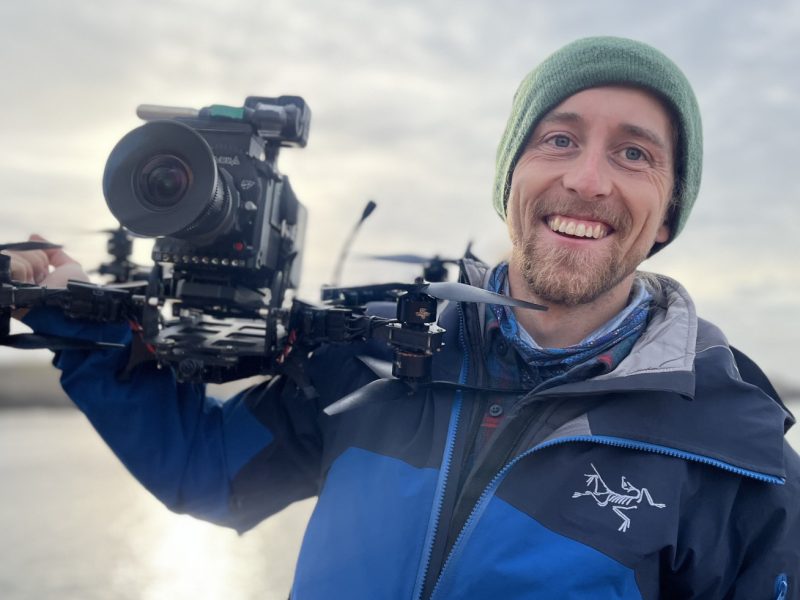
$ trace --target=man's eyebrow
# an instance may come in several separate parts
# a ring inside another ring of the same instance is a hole
[[[662,150],[666,150],[667,148],[666,142],[656,133],[649,129],[635,125],[626,123],[619,126],[622,130],[630,135],[650,142]]]
[[[575,124],[582,123],[583,119],[580,114],[573,112],[551,112],[541,119],[541,123],[570,123]]]

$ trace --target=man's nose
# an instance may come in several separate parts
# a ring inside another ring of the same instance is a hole
[[[612,183],[610,169],[605,152],[599,149],[585,148],[568,166],[563,178],[563,184],[566,189],[575,193],[584,200],[591,200],[607,198],[612,192]]]

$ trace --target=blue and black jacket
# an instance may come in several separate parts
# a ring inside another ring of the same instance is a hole
[[[458,598],[800,598],[800,459],[783,438],[793,419],[757,366],[728,344],[717,327],[696,318],[691,300],[679,285],[664,277],[662,296],[634,350],[612,372],[590,379],[521,394],[490,445],[468,460],[477,425],[492,395],[478,392],[424,391],[390,401],[377,401],[330,418],[320,409],[377,377],[362,356],[386,350],[354,345],[323,347],[312,357],[308,373],[320,397],[310,401],[288,379],[276,378],[223,403],[206,396],[202,386],[176,383],[170,371],[143,365],[126,384],[114,377],[127,360],[125,351],[64,351],[56,357],[64,388],[131,472],[170,509],[245,531],[297,499],[318,496],[297,563],[292,598],[388,598],[448,600]],[[485,384],[483,331],[475,305],[450,305],[440,319],[447,331],[445,348],[436,360],[435,378],[477,385]],[[126,328],[71,322],[51,310],[38,309],[25,319],[37,331],[112,341],[131,339]],[[467,262],[464,276],[479,285],[483,270]]]

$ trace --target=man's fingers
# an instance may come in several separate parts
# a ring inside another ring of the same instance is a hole
[[[63,249],[59,248],[49,249],[43,251],[49,261],[49,265],[53,267],[53,272],[48,275],[41,283],[44,287],[65,287],[70,279],[88,282],[89,278],[78,261],[69,256]],[[30,236],[31,241],[49,242],[45,238],[37,234],[34,234]]]
[[[11,279],[27,283],[39,283],[47,277],[49,273],[49,262],[47,256],[41,251],[8,251],[6,252],[11,258]]]
[[[43,287],[56,288],[65,287],[70,279],[89,282],[89,279],[79,263],[60,248],[42,250],[16,251],[5,251],[11,258],[11,280],[39,285]],[[30,241],[47,242],[42,236],[35,234],[30,236]]]
[[[57,268],[69,264],[80,264],[61,249],[51,249],[45,251],[50,264]]]
[[[43,251],[50,265],[57,268],[58,267],[69,264],[80,264],[76,260],[71,257],[61,248],[57,248],[55,249],[47,249]],[[38,234],[32,234],[29,239],[32,241],[37,241],[49,243],[51,242]]]
[[[38,284],[49,275],[49,261],[47,256],[43,251],[37,250],[35,251],[29,251],[21,253],[24,260],[28,261],[31,267],[32,271],[33,282]]]
[[[33,267],[28,261],[21,258],[18,254],[9,252],[11,260],[10,265],[10,274],[12,280],[27,283],[34,283]]]
[[[50,266],[52,262],[46,250],[34,250],[22,253],[24,258],[30,261],[33,268],[34,283],[39,284],[50,275]],[[36,233],[29,236],[29,241],[50,242]]]

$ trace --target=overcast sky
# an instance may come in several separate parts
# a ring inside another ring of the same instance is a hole
[[[706,147],[703,187],[691,220],[677,241],[644,266],[680,279],[692,293],[702,315],[723,327],[730,340],[783,380],[796,381],[797,341],[800,337],[800,225],[797,137],[800,132],[800,4],[793,2],[698,1],[663,4],[617,1],[538,2],[534,1],[291,1],[84,1],[32,0],[0,4],[2,146],[0,239],[11,242],[35,230],[63,243],[87,266],[103,260],[105,240],[88,232],[115,224],[103,201],[99,182],[108,153],[121,136],[139,124],[133,111],[141,103],[199,107],[215,103],[240,105],[247,95],[302,94],[314,112],[308,148],[284,151],[279,164],[310,213],[302,294],[315,297],[318,286],[330,278],[335,253],[368,199],[376,199],[378,208],[365,226],[353,252],[460,254],[471,239],[476,254],[493,263],[509,249],[504,226],[491,207],[494,154],[517,83],[535,64],[563,44],[586,35],[625,35],[653,44],[680,64],[694,85],[702,109]],[[416,269],[352,259],[345,269],[345,284],[414,277]],[[138,252],[144,261],[149,247],[143,242]]]

